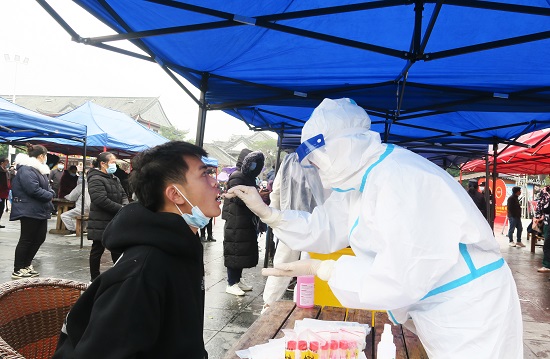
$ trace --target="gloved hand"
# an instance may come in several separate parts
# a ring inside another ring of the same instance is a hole
[[[325,281],[329,280],[335,264],[335,260],[327,260],[323,261],[315,259],[309,259],[286,263],[277,264],[274,268],[266,268],[262,269],[262,276],[295,277],[305,275],[315,275]]]
[[[265,224],[275,227],[280,221],[280,211],[270,207],[265,204],[258,191],[255,187],[241,185],[230,188],[224,196],[226,198],[232,198],[237,197],[241,199],[251,211],[259,217]]]

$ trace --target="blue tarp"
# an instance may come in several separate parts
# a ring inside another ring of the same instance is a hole
[[[128,38],[147,54],[144,58],[157,62],[168,72],[177,73],[205,92],[204,108],[224,110],[258,129],[272,130],[284,135],[297,134],[314,107],[324,98],[351,97],[373,116],[375,130],[381,132],[385,141],[417,148],[424,142],[428,147],[460,144],[466,150],[478,151],[479,145],[507,141],[527,132],[550,126],[550,3],[546,0],[508,0],[492,1],[470,0],[426,1],[387,0],[373,1],[316,0],[304,1],[247,1],[95,0],[75,0],[82,6],[121,35],[84,39],[70,30],[73,40],[105,48],[113,45],[110,41]]]
[[[22,142],[36,138],[57,138],[72,139],[71,143],[79,143],[76,141],[82,141],[86,135],[86,126],[79,124],[66,121],[61,121],[32,111],[12,103],[0,97],[0,142],[18,141]]]
[[[87,102],[74,110],[58,117],[61,120],[74,122],[87,126],[88,131],[87,142],[88,154],[92,156],[104,151],[104,147],[107,151],[115,152],[120,157],[126,157],[133,154],[166,142],[169,140],[143,126],[124,113],[104,108],[91,102]],[[54,142],[60,145],[71,145],[71,143],[61,140],[55,140]],[[71,153],[68,148],[64,153]]]

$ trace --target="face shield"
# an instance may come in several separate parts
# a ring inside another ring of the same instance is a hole
[[[328,188],[324,187],[318,170],[315,166],[311,165],[305,165],[301,164],[303,175],[307,184],[308,189],[315,202],[315,205],[322,205],[330,195],[333,191]]]
[[[326,144],[322,133],[305,140],[296,150],[296,153],[298,157],[298,161],[302,169],[304,175],[312,185],[314,187],[320,184],[322,189],[323,187],[329,190],[330,186],[328,183],[322,183],[319,173],[319,168],[330,168],[330,161],[325,148]]]
[[[311,165],[302,165],[299,161],[299,157],[296,152],[287,155],[282,162],[278,171],[277,176],[280,181],[280,201],[279,205],[280,209],[285,210],[289,209],[293,210],[306,211],[311,213],[316,206],[323,204],[331,192],[324,189],[321,182],[317,169]]]

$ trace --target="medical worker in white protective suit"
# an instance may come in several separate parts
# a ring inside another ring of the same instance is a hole
[[[302,143],[297,150],[302,162],[316,166],[324,186],[333,190],[331,196],[311,213],[290,210],[281,211],[265,206],[254,187],[238,186],[231,189],[227,196],[238,196],[266,223],[273,228],[274,234],[294,250],[330,253],[350,245],[357,257],[343,256],[336,261],[309,260],[283,264],[274,269],[264,269],[266,275],[295,276],[313,273],[328,283],[339,301],[346,307],[386,310],[393,323],[402,323],[419,336],[430,358],[455,358],[465,359],[501,358],[523,358],[522,320],[515,282],[489,226],[465,190],[446,172],[427,160],[405,149],[389,144],[382,144],[378,133],[370,131],[370,120],[365,111],[348,99],[331,100],[325,99],[315,110],[303,128],[301,137]]]

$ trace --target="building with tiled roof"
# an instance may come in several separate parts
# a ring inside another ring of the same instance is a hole
[[[219,166],[224,167],[231,167],[236,166],[237,158],[233,156],[228,153],[222,148],[214,144],[204,143],[203,147],[208,154],[209,157],[214,158],[218,160]]]
[[[48,116],[55,117],[71,111],[79,107],[86,102],[91,101],[100,106],[127,114],[141,124],[158,133],[161,127],[173,127],[166,115],[157,97],[115,97],[93,96],[54,96],[32,95],[18,95],[16,99],[16,103],[21,106],[28,109]],[[4,95],[0,96],[10,101],[12,100],[12,96]]]
[[[229,154],[234,157],[238,157],[241,150],[245,148],[253,148],[255,142],[274,140],[274,138],[263,132],[255,132],[254,134],[249,136],[241,135],[236,135],[231,137],[229,141],[214,141],[213,144],[223,149]]]

